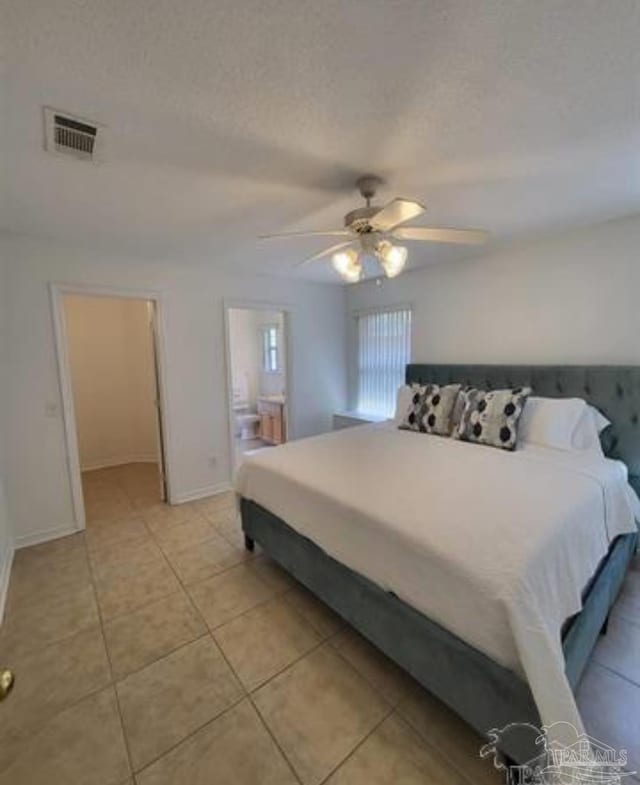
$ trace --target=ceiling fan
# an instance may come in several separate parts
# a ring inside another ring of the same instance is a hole
[[[266,235],[259,239],[281,239],[317,236],[342,237],[342,241],[299,262],[297,267],[332,255],[332,265],[347,283],[357,282],[363,277],[363,261],[368,257],[375,257],[387,278],[393,278],[401,273],[406,263],[408,252],[406,246],[394,244],[393,240],[421,241],[470,245],[484,244],[488,237],[488,232],[476,229],[435,228],[429,227],[405,227],[401,225],[422,214],[426,208],[417,202],[400,198],[394,199],[383,207],[372,206],[371,201],[383,180],[375,175],[364,175],[357,180],[356,185],[367,205],[347,213],[344,218],[344,229],[324,231],[311,231]]]

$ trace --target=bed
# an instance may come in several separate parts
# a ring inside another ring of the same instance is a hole
[[[617,593],[637,543],[637,531],[624,509],[624,487],[637,484],[640,462],[637,428],[640,405],[640,369],[633,367],[529,367],[409,365],[406,381],[456,382],[490,388],[530,384],[536,394],[551,397],[581,396],[604,412],[613,424],[604,446],[606,454],[617,461],[576,460],[532,449],[510,453],[433,436],[402,432],[386,423],[308,439],[257,456],[246,464],[238,479],[243,527],[249,546],[257,540],[267,553],[482,734],[515,721],[539,725],[553,717],[580,725],[572,695]],[[528,736],[504,735],[502,752],[523,764],[537,754]],[[447,525],[447,499],[454,499],[453,525]],[[429,478],[419,473],[427,466]]]

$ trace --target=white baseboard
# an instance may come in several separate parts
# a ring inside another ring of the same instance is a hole
[[[3,562],[0,566],[0,625],[1,625],[3,617],[8,591],[11,568],[14,554],[14,549],[11,544]]]
[[[80,530],[73,523],[65,526],[57,527],[55,529],[41,530],[26,535],[22,535],[15,538],[15,548],[16,550],[45,542],[69,535],[78,533]]]
[[[174,494],[169,502],[172,504],[180,504],[198,500],[210,496],[212,496],[233,490],[231,485],[228,481],[226,482],[208,486],[182,493]]]
[[[138,454],[121,456],[115,458],[101,459],[84,463],[81,464],[81,471],[90,471],[133,463],[158,463],[159,461],[157,454]]]

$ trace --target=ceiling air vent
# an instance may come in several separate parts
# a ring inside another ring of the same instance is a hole
[[[72,156],[84,160],[96,160],[96,155],[98,151],[101,128],[99,125],[69,114],[45,106],[44,110],[45,130],[45,148],[49,151]]]

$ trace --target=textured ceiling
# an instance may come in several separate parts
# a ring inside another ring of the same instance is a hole
[[[2,227],[132,253],[271,273],[333,279],[325,263],[293,271],[296,260],[323,247],[323,240],[258,243],[259,233],[340,226],[344,212],[360,204],[352,183],[359,173],[373,171],[387,179],[380,201],[399,195],[424,201],[429,211],[419,223],[488,228],[497,243],[640,211],[640,0],[476,0],[437,2],[404,0],[2,0],[4,51]],[[104,162],[94,166],[43,152],[41,105],[52,105],[106,125]],[[421,265],[468,255],[467,249],[411,244],[411,263]]]

